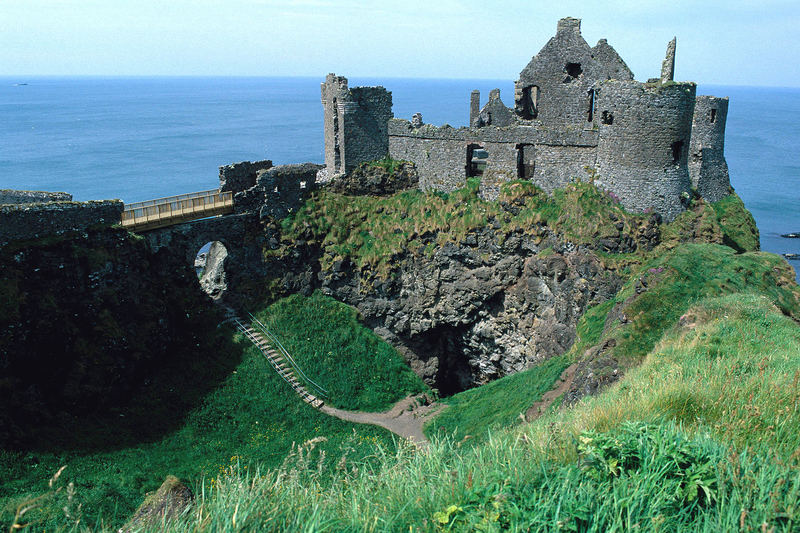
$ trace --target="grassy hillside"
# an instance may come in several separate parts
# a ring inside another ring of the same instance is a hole
[[[284,467],[296,476],[289,483],[283,470],[230,475],[187,516],[172,526],[171,531],[192,531],[200,525],[200,516],[208,517],[201,530],[317,530],[424,531],[455,530],[618,531],[639,529],[649,531],[797,531],[800,527],[800,453],[800,383],[800,328],[764,295],[739,293],[703,299],[692,304],[683,322],[668,329],[645,358],[619,385],[570,409],[546,416],[527,426],[495,433],[485,444],[464,447],[450,440],[436,442],[426,454],[403,448],[385,457],[377,469],[342,472],[327,481],[311,468]]]
[[[427,386],[412,372],[395,349],[361,324],[356,310],[316,291],[311,297],[294,295],[279,301],[255,316],[277,336],[307,376],[328,391],[327,403],[342,409],[366,411],[379,411],[388,409],[392,404],[408,395],[428,390]]]
[[[303,403],[285,382],[270,367],[261,354],[238,334],[226,329],[220,333],[235,338],[229,353],[198,350],[208,372],[225,371],[221,385],[202,400],[200,405],[188,415],[178,429],[154,441],[118,448],[41,452],[0,451],[0,524],[8,529],[19,504],[48,493],[48,480],[62,466],[67,465],[58,482],[63,491],[37,501],[38,508],[25,515],[25,521],[36,521],[37,527],[51,529],[81,518],[81,524],[95,524],[99,518],[107,528],[118,527],[140,504],[146,492],[155,490],[169,473],[207,490],[216,485],[220,477],[233,472],[246,472],[254,466],[278,468],[297,444],[325,437],[313,445],[326,456],[319,465],[332,474],[342,458],[361,461],[375,453],[379,443],[381,450],[394,450],[394,436],[379,427],[350,424],[323,414]],[[424,386],[405,366],[397,353],[357,321],[355,311],[318,293],[310,298],[295,296],[256,313],[282,334],[287,348],[293,350],[301,366],[327,386],[340,405],[364,409],[389,405],[400,397],[422,390]],[[162,383],[146,391],[149,399],[157,405],[160,395],[179,385],[181,369],[168,369],[176,375],[161,376]],[[360,377],[354,389],[334,383],[347,375]],[[377,353],[379,365],[365,365],[365,358]],[[168,414],[163,410],[153,411],[152,424]],[[225,366],[230,359],[241,361],[233,367]],[[71,482],[75,493],[70,497],[66,488]],[[334,351],[337,357],[314,357]]]
[[[507,376],[482,386],[467,390],[441,400],[447,407],[444,411],[426,424],[425,431],[430,436],[449,437],[456,441],[471,439],[475,442],[484,441],[489,435],[491,430],[509,427],[524,422],[520,417],[549,390],[569,363],[569,357],[565,354],[551,358],[528,370]]]

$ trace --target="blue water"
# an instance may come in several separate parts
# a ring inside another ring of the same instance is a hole
[[[117,198],[130,202],[217,187],[218,166],[244,160],[272,159],[275,164],[323,161],[322,110],[320,100],[320,78],[59,78],[42,77],[23,79],[0,77],[0,188],[67,191],[78,200]],[[766,251],[800,253],[800,239],[783,239],[778,234],[800,230],[800,89],[700,86],[697,93],[731,97],[725,149],[733,186],[756,218],[761,234],[762,246]],[[491,88],[499,87],[506,105],[513,102],[512,81],[476,80],[443,80],[350,78],[350,86],[381,84],[392,90],[395,116],[409,119],[414,112],[422,112],[425,123],[466,125],[470,91],[480,88],[484,102]]]

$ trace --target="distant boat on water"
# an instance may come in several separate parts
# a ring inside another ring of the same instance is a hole
[[[793,233],[781,234],[781,237],[786,238],[800,238],[800,232],[791,232]]]
[[[12,86],[18,87],[16,86],[26,86],[29,84],[27,83],[16,83]]]

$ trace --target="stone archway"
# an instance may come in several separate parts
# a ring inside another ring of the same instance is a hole
[[[194,259],[194,266],[201,288],[213,299],[217,300],[221,298],[228,287],[225,266],[226,261],[229,255],[227,248],[222,242],[216,240],[205,243],[198,251]]]

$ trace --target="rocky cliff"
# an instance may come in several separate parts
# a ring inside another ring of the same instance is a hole
[[[612,198],[588,184],[574,184],[550,197],[526,184],[516,184],[505,190],[497,203],[478,199],[477,184],[449,195],[408,191],[385,197],[347,197],[325,190],[317,192],[294,217],[266,225],[268,248],[265,253],[280,292],[309,292],[317,288],[359,309],[366,323],[390,342],[399,347],[414,371],[446,395],[524,369],[570,348],[576,337],[576,324],[587,308],[613,298],[626,280],[632,264],[683,241],[722,242],[726,234],[712,207],[700,201],[677,225],[662,225],[657,215],[636,215],[625,212]],[[662,234],[671,240],[662,243]]]

